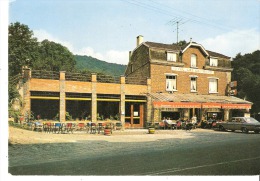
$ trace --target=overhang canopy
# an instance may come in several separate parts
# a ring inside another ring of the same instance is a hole
[[[153,106],[156,108],[209,108],[213,108],[232,109],[251,109],[252,103],[236,97],[231,96],[227,96],[205,95],[185,94],[167,93],[152,93],[148,95],[152,98],[153,102]]]

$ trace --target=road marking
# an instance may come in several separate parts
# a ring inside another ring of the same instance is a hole
[[[200,165],[198,166],[183,168],[174,168],[163,170],[156,172],[148,172],[144,174],[141,175],[159,175],[167,173],[172,173],[179,172],[183,171],[196,169],[205,167],[209,167],[218,165],[222,165],[232,163],[240,162],[244,161],[248,161],[253,160],[260,159],[260,155],[259,157],[249,158],[236,160],[225,162],[221,162],[213,164]]]

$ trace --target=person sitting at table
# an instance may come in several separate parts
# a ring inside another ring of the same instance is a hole
[[[172,128],[173,123],[172,120],[171,121],[169,117],[165,122],[167,127]]]

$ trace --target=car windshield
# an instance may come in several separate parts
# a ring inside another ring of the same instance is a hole
[[[251,123],[259,123],[257,120],[251,117],[249,118],[249,117],[244,119],[246,119],[246,122]]]

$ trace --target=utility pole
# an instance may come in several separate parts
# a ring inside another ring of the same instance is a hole
[[[177,43],[178,45],[178,40],[179,28],[179,21],[176,22],[177,28]]]
[[[171,20],[167,23],[167,25],[171,25],[172,26],[176,24],[176,29],[177,43],[176,41],[177,45],[179,41],[179,26],[184,24],[189,21],[191,20],[188,20],[182,21],[182,19],[176,18]]]

